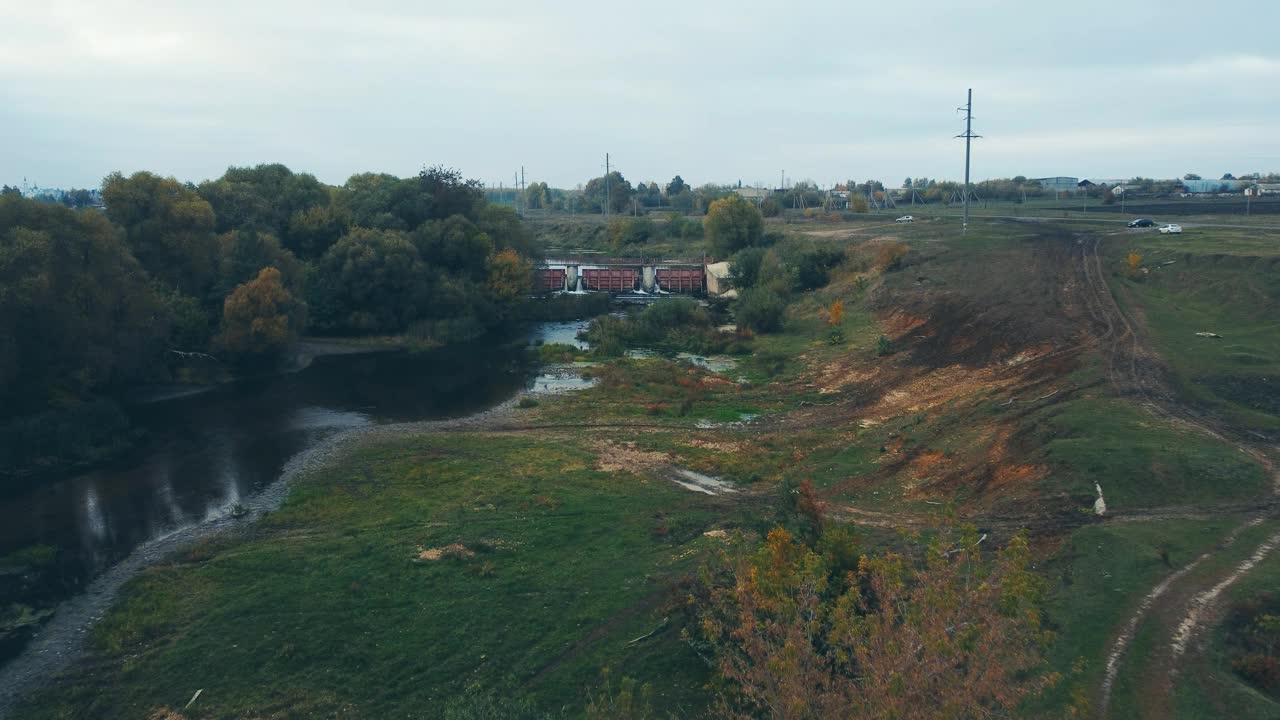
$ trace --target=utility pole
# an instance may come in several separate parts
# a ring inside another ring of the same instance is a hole
[[[967,233],[967,229],[969,214],[970,176],[971,139],[982,137],[972,133],[972,89],[969,88],[966,106],[956,109],[965,111],[966,131],[962,134],[954,137],[966,139],[963,209],[963,220],[962,233]]]
[[[609,176],[610,172],[609,163],[609,154],[606,152],[606,168],[605,181],[604,214],[607,219],[609,212],[610,199],[609,187]]]

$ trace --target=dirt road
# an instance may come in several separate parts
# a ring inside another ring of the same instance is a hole
[[[1199,572],[1199,568],[1212,566],[1215,558],[1234,546],[1243,532],[1276,515],[1274,497],[1250,513],[1238,516],[1242,522],[1223,543],[1173,573],[1148,593],[1115,632],[1108,649],[1104,677],[1097,694],[1096,713],[1100,719],[1109,716],[1114,685],[1136,633],[1149,622],[1160,638],[1150,656],[1132,659],[1137,668],[1137,687],[1142,695],[1140,706],[1145,717],[1162,718],[1173,715],[1173,682],[1194,656],[1204,652],[1203,633],[1221,618],[1221,600],[1225,591],[1280,546],[1280,532],[1257,544],[1245,561],[1209,572]],[[1108,236],[1099,234],[1078,237],[1078,271],[1089,312],[1099,329],[1099,345],[1105,360],[1107,378],[1117,396],[1130,397],[1157,417],[1231,444],[1260,462],[1274,479],[1273,492],[1280,491],[1280,475],[1271,454],[1277,449],[1263,445],[1206,413],[1179,403],[1164,381],[1164,371],[1156,353],[1151,349],[1139,324],[1122,310],[1106,282],[1100,248]]]

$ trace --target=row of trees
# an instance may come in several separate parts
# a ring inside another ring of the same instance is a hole
[[[528,209],[569,213],[602,214],[607,208],[610,214],[621,215],[653,210],[706,213],[712,202],[730,194],[735,188],[708,183],[696,188],[688,184],[678,175],[665,184],[656,181],[644,182],[634,185],[619,171],[612,171],[606,176],[596,177],[575,189],[550,188],[546,182],[532,182],[522,191],[487,190],[487,197],[492,201],[515,204]]]
[[[656,181],[633,185],[617,170],[607,176],[596,177],[574,190],[551,188],[544,182],[531,183],[524,191],[489,192],[490,199],[512,202],[530,209],[572,213],[596,213],[629,214],[657,209],[706,213],[714,202],[735,193],[740,187],[708,183],[696,188],[689,185],[678,175],[664,185]],[[880,180],[850,181],[833,189],[850,193],[850,211],[867,212],[869,200],[884,202],[888,193],[899,199],[915,197],[924,202],[948,202],[963,195],[963,184],[957,181],[907,177],[899,188],[889,188]],[[766,217],[776,215],[786,209],[807,209],[827,207],[831,199],[828,191],[807,179],[780,190],[774,190],[759,204]],[[981,199],[1015,201],[1053,197],[1053,190],[1026,176],[982,180],[973,184],[973,190]],[[1125,184],[1138,192],[1153,194],[1179,192],[1181,181],[1136,177]],[[1280,182],[1280,175],[1255,173],[1241,176],[1257,182]],[[1096,186],[1085,191],[1102,198],[1103,190]],[[1185,180],[1200,179],[1198,175],[1188,174]],[[1237,179],[1228,172],[1223,180]]]
[[[300,333],[408,333],[436,343],[470,339],[508,320],[532,287],[532,242],[514,212],[485,202],[480,184],[451,169],[435,167],[409,178],[372,174],[356,175],[338,188],[277,164],[250,168],[231,168],[220,178],[195,185],[145,172],[108,175],[101,190],[103,209],[76,210],[7,192],[0,195],[0,406],[11,416],[77,405],[103,391],[142,381],[163,379],[192,358],[212,357],[230,364],[263,364],[278,360]]]

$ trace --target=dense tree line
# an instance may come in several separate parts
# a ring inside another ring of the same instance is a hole
[[[27,422],[42,413],[67,414],[127,385],[173,378],[196,358],[220,368],[276,363],[302,332],[337,334],[406,333],[431,345],[469,340],[511,319],[532,286],[532,242],[514,211],[486,203],[480,184],[448,168],[432,167],[409,179],[377,174],[356,175],[337,188],[281,165],[231,168],[220,178],[194,185],[146,172],[108,175],[100,191],[104,208],[79,209],[0,192],[0,406],[7,437],[18,437],[15,417],[36,435],[63,422]],[[5,456],[1,462],[15,468],[31,458]]]
[[[594,178],[574,189],[551,188],[544,182],[530,183],[523,191],[487,189],[486,196],[491,201],[516,205],[527,209],[579,214],[604,214],[627,215],[653,210],[706,213],[712,203],[732,193],[732,187],[710,183],[694,188],[677,175],[665,185],[655,180],[634,185],[620,172],[615,170],[604,176]]]

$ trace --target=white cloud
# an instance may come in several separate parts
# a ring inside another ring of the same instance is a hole
[[[1266,78],[1280,77],[1280,58],[1248,54],[1210,57],[1185,63],[1165,65],[1156,68],[1156,72],[1162,76],[1175,79],[1202,78],[1230,82],[1243,76],[1250,80]]]
[[[1280,57],[1240,49],[1268,46],[1280,15],[1275,3],[1254,6],[1245,24],[1223,15],[1185,12],[1152,2],[1039,5],[986,0],[978,5],[926,0],[907,6],[815,0],[801,12],[790,6],[668,0],[616,9],[580,0],[538,4],[508,0],[363,0],[358,6],[342,0],[94,0],[0,1],[0,132],[24,141],[0,145],[0,168],[16,173],[83,167],[64,184],[86,184],[114,168],[143,167],[201,177],[219,174],[228,163],[282,160],[334,182],[365,168],[408,173],[423,163],[449,162],[480,178],[505,178],[522,163],[538,178],[570,186],[597,172],[604,151],[614,152],[630,179],[757,180],[778,174],[824,178],[958,175],[958,114],[967,87],[975,88],[978,176],[1069,170],[1071,174],[1144,174],[1181,173],[1193,156],[1201,169],[1239,172],[1253,163],[1275,163],[1277,126],[1265,118],[1280,116]],[[1140,20],[1151,37],[1195,37],[1194,43],[1145,43],[1135,51],[1131,26]]]

